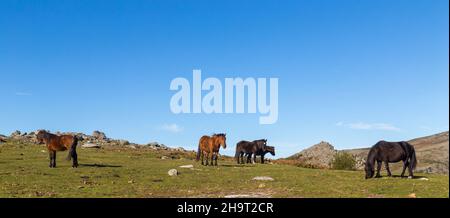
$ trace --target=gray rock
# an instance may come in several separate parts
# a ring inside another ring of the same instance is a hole
[[[101,132],[96,130],[97,131],[93,131],[92,135],[95,139],[100,140],[106,140],[107,138],[105,134],[106,133]]]
[[[271,177],[265,176],[258,176],[260,177],[255,177],[251,180],[260,181],[273,181],[275,180]]]
[[[178,171],[176,169],[172,169],[168,171],[168,175],[171,176],[177,176],[178,175]]]
[[[178,167],[182,168],[192,168],[195,166],[191,165],[185,165],[181,166]]]
[[[101,146],[97,144],[91,143],[88,143],[84,144],[80,147],[87,148],[101,148]]]
[[[21,135],[21,132],[18,130],[14,131],[13,133],[11,133],[10,137],[16,137]]]
[[[331,162],[337,152],[331,144],[327,142],[322,141],[322,142],[304,150],[299,153],[292,156],[289,158],[298,160],[303,166],[314,168],[321,168],[325,169],[330,168],[331,164]]]

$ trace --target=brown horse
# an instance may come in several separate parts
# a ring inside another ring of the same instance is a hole
[[[212,136],[204,136],[200,138],[198,149],[196,160],[199,161],[201,155],[201,164],[204,165],[208,166],[209,164],[209,159],[211,155],[211,164],[212,166],[216,165],[217,167],[217,160],[219,151],[221,145],[225,150],[226,148],[226,134],[215,134]],[[204,164],[204,156],[206,156],[206,164]]]
[[[67,157],[67,161],[73,160],[72,167],[74,168],[78,167],[78,164],[76,148],[78,141],[77,137],[72,135],[55,135],[47,132],[43,130],[41,130],[36,134],[36,138],[39,144],[45,143],[47,147],[49,154],[50,159],[50,163],[49,168],[56,168],[56,151],[62,151],[69,150],[69,153]]]

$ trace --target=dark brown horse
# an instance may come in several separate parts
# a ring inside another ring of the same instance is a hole
[[[414,147],[407,142],[391,142],[381,141],[374,145],[369,152],[365,167],[366,179],[372,178],[375,173],[374,166],[375,168],[375,162],[377,162],[377,171],[376,178],[381,177],[380,172],[382,165],[384,161],[388,176],[392,176],[391,172],[389,168],[389,163],[393,163],[403,161],[403,170],[401,176],[403,178],[407,167],[409,170],[409,178],[413,178],[413,171],[417,165],[417,161]]]
[[[217,167],[217,160],[219,152],[221,145],[225,150],[226,148],[226,134],[215,134],[212,136],[204,136],[199,140],[199,144],[198,149],[196,160],[199,161],[201,155],[201,164],[206,166],[209,165],[209,160],[211,157],[211,166],[216,165]],[[206,156],[206,164],[204,164],[204,156]]]
[[[261,149],[257,151],[254,154],[250,153],[246,154],[247,158],[247,163],[250,163],[252,160],[252,154],[253,156],[253,162],[256,162],[256,158],[257,156],[261,156],[261,163],[264,164],[265,160],[265,156],[268,152],[269,153],[273,156],[275,156],[275,147],[271,146],[266,146]]]
[[[78,141],[77,137],[72,135],[55,135],[47,132],[43,130],[41,130],[36,134],[36,138],[39,144],[45,143],[47,147],[49,154],[50,159],[50,163],[49,168],[56,168],[56,151],[62,151],[69,150],[69,153],[67,157],[67,161],[73,160],[72,167],[74,168],[78,167],[78,164],[76,148]]]
[[[248,155],[247,157],[251,159],[252,156],[255,155],[252,162],[254,163],[256,158],[256,154],[261,155],[266,150],[267,144],[267,140],[265,139],[259,139],[261,140],[256,140],[251,142],[249,141],[240,141],[236,146],[236,150],[235,157],[239,165],[240,163],[244,165],[244,155]]]

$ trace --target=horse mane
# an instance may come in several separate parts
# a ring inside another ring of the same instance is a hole
[[[212,137],[224,137],[227,135],[223,133],[218,133],[217,135],[216,133],[212,135],[214,136]]]

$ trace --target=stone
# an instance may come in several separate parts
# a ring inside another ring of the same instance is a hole
[[[189,169],[195,167],[192,165],[184,165],[182,166],[178,166],[181,168],[188,168]]]
[[[273,181],[275,180],[271,177],[265,176],[257,176],[259,177],[255,177],[251,180],[260,181]]]
[[[98,140],[106,140],[107,138],[105,134],[106,133],[101,132],[96,130],[97,131],[93,131],[92,136]]]
[[[171,176],[177,176],[178,175],[178,171],[176,169],[172,169],[168,171],[168,175]]]
[[[88,143],[84,144],[80,147],[87,148],[101,148],[101,146],[97,144],[93,143]]]
[[[18,130],[14,131],[13,133],[11,133],[10,137],[16,137],[21,135],[21,132]]]

